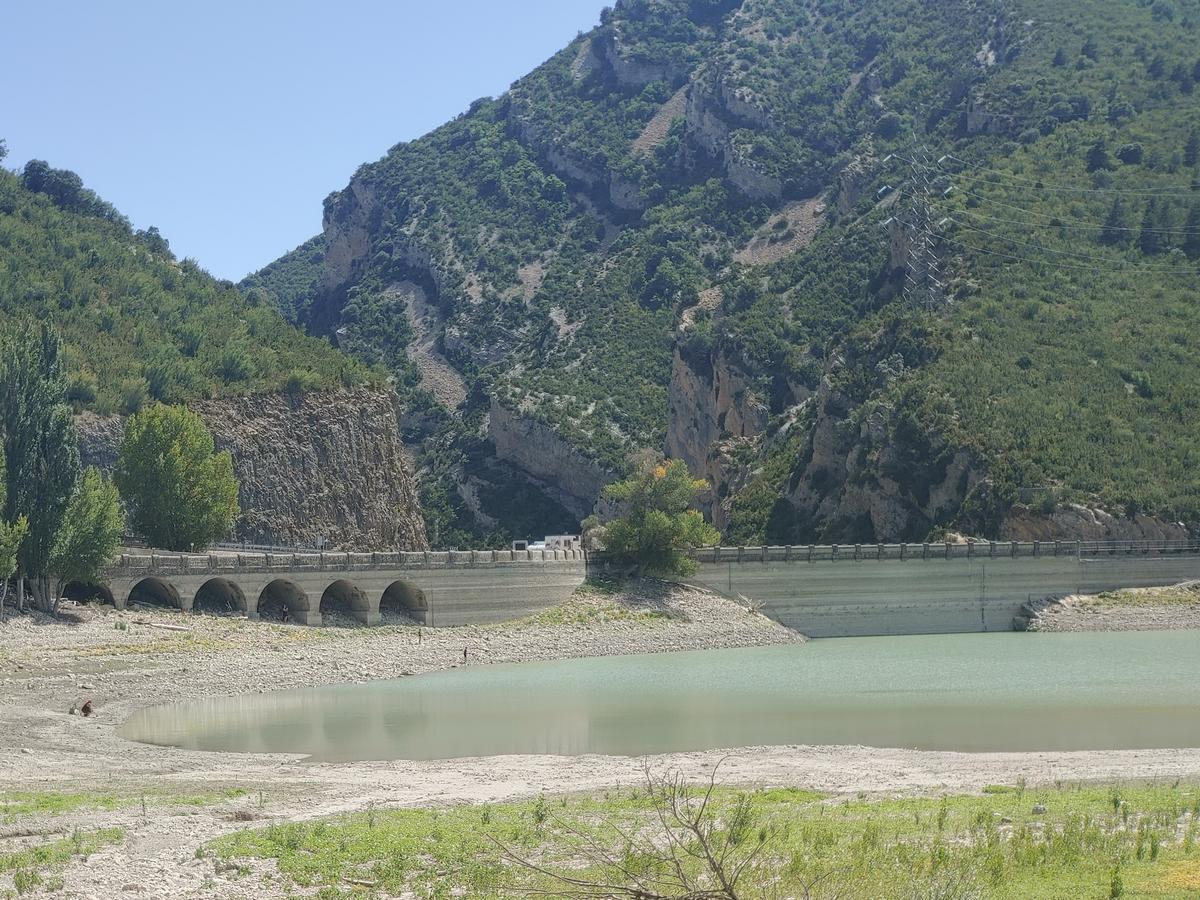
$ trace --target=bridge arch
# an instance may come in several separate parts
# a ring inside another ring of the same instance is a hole
[[[193,612],[217,615],[235,615],[247,613],[249,608],[245,594],[237,583],[227,578],[213,578],[206,582],[197,590],[193,602]]]
[[[285,578],[279,578],[268,583],[259,594],[256,605],[257,614],[260,619],[272,621],[291,621],[303,624],[320,624],[319,617],[310,607],[310,601],[305,591],[292,581]]]
[[[396,580],[385,590],[381,598],[379,608],[381,614],[386,613],[401,614],[422,625],[429,625],[429,604],[424,591],[412,582],[404,580]]]
[[[113,592],[107,584],[78,581],[67,582],[63,589],[62,594],[64,598],[70,601],[80,603],[97,602],[116,607],[116,602]]]
[[[341,579],[330,584],[322,594],[319,607],[323,623],[329,624],[327,617],[333,615],[335,622],[338,615],[351,617],[363,624],[373,624],[369,601],[365,593],[349,580]]]
[[[169,581],[156,577],[146,577],[134,584],[129,593],[127,604],[153,606],[184,610],[184,605],[178,589]]]

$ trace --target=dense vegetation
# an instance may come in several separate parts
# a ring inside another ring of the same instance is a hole
[[[180,551],[199,551],[228,535],[239,512],[238,496],[240,485],[234,473],[232,457],[228,451],[215,452],[213,437],[201,417],[183,407],[157,404],[127,419],[114,479],[130,511],[132,525],[151,547]]]
[[[0,490],[0,617],[11,577],[16,574],[18,610],[23,606],[26,583],[31,587],[34,602],[45,612],[56,611],[63,588],[68,581],[93,579],[114,555],[125,530],[115,489],[94,469],[83,473],[73,419],[67,401],[67,383],[61,339],[51,325],[25,322],[0,335],[0,474],[5,478]]]
[[[616,563],[630,566],[639,574],[648,574],[660,577],[679,577],[695,572],[696,563],[686,554],[689,550],[718,543],[720,534],[706,523],[693,505],[698,493],[707,487],[706,482],[694,479],[681,460],[665,462],[647,458],[626,479],[609,485],[605,490],[605,497],[617,504],[621,512],[605,524],[604,539],[605,550]]]
[[[699,896],[757,898],[977,898],[991,900],[1063,900],[1083,897],[1184,899],[1200,892],[1200,796],[1193,787],[993,787],[976,796],[835,799],[800,790],[717,791],[702,819],[707,840],[720,851],[731,844],[731,862],[756,854],[730,894],[713,878],[705,895],[680,891],[634,894],[636,883],[678,884],[678,875],[662,860],[669,847],[663,824],[673,819],[652,790],[623,788],[602,794],[433,810],[374,811],[331,821],[278,825],[219,838],[212,847],[223,859],[275,859],[280,872],[298,891],[317,890],[323,898],[358,896],[354,883],[369,883],[375,891],[436,897],[516,898],[540,894],[582,896]],[[700,876],[706,860],[693,834],[680,841],[686,877]],[[555,879],[555,874],[610,887],[607,892]],[[513,860],[533,861],[540,872]]]
[[[271,304],[248,302],[233,286],[213,279],[192,260],[177,261],[157,229],[134,231],[122,215],[83,186],[77,174],[33,160],[20,175],[0,169],[0,330],[26,316],[53,322],[64,336],[70,380],[69,398],[74,406],[103,412],[135,412],[150,399],[171,402],[222,394],[321,386],[360,381],[370,376],[363,366],[336,353],[325,341],[305,336],[287,324]]]
[[[633,450],[664,444],[673,349],[702,374],[719,358],[736,360],[756,378],[754,393],[773,418],[765,433],[737,449],[727,537],[741,541],[899,538],[953,525],[995,535],[1013,503],[1036,496],[1047,512],[1066,499],[1193,522],[1200,519],[1194,427],[1197,405],[1194,290],[1200,246],[1200,106],[1195,102],[1200,14],[1195,0],[1084,0],[1068,8],[1042,0],[1007,3],[819,0],[623,0],[600,23],[498,98],[480,100],[455,121],[365,167],[326,203],[327,233],[246,282],[317,332],[338,331],[342,345],[396,373],[415,414],[411,431],[462,534],[472,518],[454,499],[455,461],[481,450],[483,414],[491,396],[543,423],[616,473]],[[468,382],[467,400],[456,411],[440,408],[406,349],[414,335],[410,316],[388,288],[405,278],[423,283],[440,311],[436,349]],[[839,497],[865,491],[898,495],[908,523],[883,534],[866,516],[838,511]],[[905,290],[909,251],[926,230],[943,288],[935,298]],[[812,433],[832,415],[847,474],[812,470]],[[952,460],[967,458],[971,475],[942,508],[927,505]],[[797,234],[799,203],[823,201],[812,242]],[[754,236],[789,251],[762,261],[743,252]],[[502,489],[488,515],[507,522],[511,497]],[[316,257],[322,239],[340,268],[325,268]],[[370,246],[346,266],[347,248],[364,237]]]

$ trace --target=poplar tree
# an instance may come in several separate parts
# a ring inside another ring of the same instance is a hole
[[[0,340],[0,430],[3,434],[3,449],[7,464],[3,512],[0,519],[13,523],[24,517],[28,530],[17,553],[18,597],[22,604],[24,579],[28,578],[38,608],[51,612],[50,583],[50,560],[80,473],[80,459],[71,411],[65,399],[67,382],[63,366],[61,340],[51,325],[27,322],[16,326]]]
[[[12,524],[0,520],[0,621],[4,620],[10,581],[17,570],[17,558],[19,549],[27,531],[27,521],[23,517]],[[6,479],[4,454],[0,452],[0,508],[3,508],[6,494]]]
[[[66,516],[57,538],[50,562],[50,570],[57,579],[56,598],[61,597],[64,587],[71,582],[90,583],[117,554],[124,532],[124,522],[116,487],[96,469],[90,467],[84,473],[68,507]]]
[[[201,549],[228,533],[239,512],[238,497],[240,485],[234,473],[232,458],[228,452],[215,453],[213,436],[199,416],[183,407],[155,405],[127,420],[114,480],[129,510],[135,530],[153,547],[179,551]]]

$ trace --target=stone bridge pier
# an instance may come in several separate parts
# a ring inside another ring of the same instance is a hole
[[[252,619],[281,620],[319,626],[329,614],[348,616],[365,625],[379,624],[384,612],[400,613],[421,624],[441,626],[494,622],[517,618],[563,602],[586,580],[586,561],[582,551],[486,551],[399,553],[249,554],[216,553],[207,555],[125,552],[104,574],[100,588],[118,609],[132,604],[167,607],[189,612],[243,614]]]

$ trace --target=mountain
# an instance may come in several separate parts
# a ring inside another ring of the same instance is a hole
[[[220,448],[231,450],[241,484],[241,513],[232,538],[260,543],[316,543],[360,549],[421,549],[427,546],[421,515],[399,437],[395,395],[382,383],[386,377],[289,324],[272,306],[248,301],[231,283],[214,280],[192,260],[177,261],[158,230],[134,231],[125,217],[85,187],[77,174],[34,160],[19,175],[0,168],[0,330],[20,316],[52,320],[63,336],[82,452],[86,463],[112,470],[125,417],[153,401],[188,404],[205,418]]]
[[[732,542],[917,540],[951,529],[994,537],[1169,536],[1200,520],[1197,260],[1200,250],[1197,2],[896,0],[622,0],[579,38],[498,98],[481,99],[459,118],[363,167],[325,202],[323,234],[246,281],[248,296],[395,374],[406,406],[405,434],[418,448],[429,524],[460,540],[486,533],[493,540],[584,516],[632,452],[651,447],[683,460],[714,485],[706,511]]]

